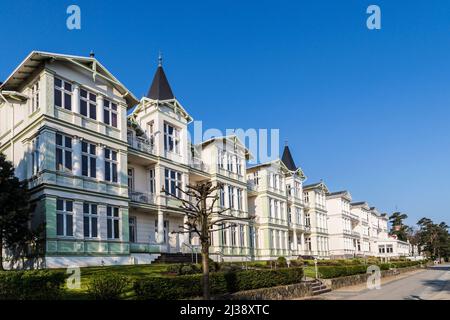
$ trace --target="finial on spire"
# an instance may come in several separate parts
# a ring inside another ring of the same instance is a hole
[[[162,65],[162,60],[163,60],[161,51],[159,51],[158,62],[158,66],[161,67]]]
[[[95,54],[93,50],[91,50],[90,53],[90,57],[93,58],[95,57]]]
[[[288,147],[288,140],[287,139],[284,141],[286,147],[287,145]]]

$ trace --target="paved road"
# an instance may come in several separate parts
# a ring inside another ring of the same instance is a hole
[[[397,279],[382,283],[380,290],[375,289],[371,290],[367,289],[364,285],[352,287],[343,288],[319,296],[315,299],[338,300],[450,300],[450,265],[438,265],[422,271],[414,272],[408,275],[401,276]]]

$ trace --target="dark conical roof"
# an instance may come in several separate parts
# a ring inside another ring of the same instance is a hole
[[[292,171],[296,171],[297,169],[297,168],[293,159],[290,151],[288,146],[286,145],[283,152],[282,159],[281,159],[288,169]]]
[[[155,74],[150,88],[147,94],[147,97],[154,100],[165,100],[174,99],[173,93],[164,71],[161,65],[159,65]]]

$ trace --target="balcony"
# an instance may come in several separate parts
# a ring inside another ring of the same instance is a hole
[[[129,197],[131,201],[136,202],[150,204],[155,204],[155,195],[151,193],[146,193],[134,191],[130,191],[129,193]]]
[[[138,137],[134,138],[132,137],[128,137],[127,140],[128,144],[133,148],[150,154],[154,154],[154,147],[152,143],[147,139]]]
[[[248,181],[247,183],[247,187],[248,191],[252,191],[256,192],[258,190],[258,186],[255,182],[251,181]]]
[[[207,164],[202,160],[198,158],[191,158],[189,165],[191,167],[198,170],[205,172],[209,172],[210,166]]]
[[[351,232],[352,236],[359,237],[360,237],[360,233],[356,231],[353,231]]]

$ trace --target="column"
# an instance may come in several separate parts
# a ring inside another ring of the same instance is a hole
[[[288,231],[283,231],[284,238],[285,244],[285,250],[287,251],[287,255],[288,253],[290,248],[289,247]]]
[[[303,252],[305,252],[307,248],[306,247],[304,233],[301,233],[301,239],[300,237],[301,246],[303,250]]]
[[[164,214],[162,210],[160,210],[158,211],[157,224],[157,243],[161,245],[162,244],[164,244]]]
[[[98,120],[100,123],[104,123],[104,111],[103,113],[104,105],[104,97],[101,95],[97,95],[97,110]]]
[[[297,233],[295,229],[293,229],[293,240],[294,250],[297,251],[298,249],[298,244]]]
[[[105,179],[105,157],[104,148],[105,146],[101,144],[98,144],[97,147],[97,158],[96,165],[97,179],[101,181],[104,181]]]
[[[74,113],[79,114],[80,114],[80,91],[79,84],[77,83],[73,83],[72,88],[73,89],[71,103],[72,101],[72,109]]]
[[[73,204],[73,220],[74,232],[73,234],[76,239],[84,239],[84,227],[83,223],[84,221],[83,202],[77,201],[76,200]]]
[[[76,176],[81,176],[82,171],[81,170],[81,153],[82,155],[81,140],[82,140],[80,137],[74,136],[72,141],[73,157],[73,174]]]

